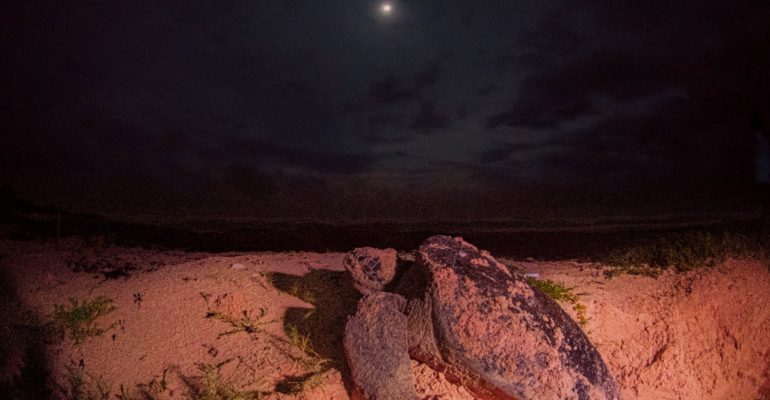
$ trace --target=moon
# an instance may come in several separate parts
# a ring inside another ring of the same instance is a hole
[[[393,7],[392,3],[388,2],[383,2],[380,6],[380,10],[382,14],[386,15],[390,15],[393,11]]]

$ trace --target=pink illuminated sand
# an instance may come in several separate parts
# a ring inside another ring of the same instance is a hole
[[[312,308],[310,304],[274,287],[263,273],[272,271],[299,276],[315,269],[342,271],[343,253],[239,253],[219,254],[164,252],[113,247],[88,248],[79,243],[53,244],[2,242],[0,246],[0,268],[15,281],[22,307],[36,313],[42,321],[49,318],[56,304],[65,304],[70,297],[83,300],[103,296],[114,298],[117,309],[101,319],[106,323],[118,322],[114,329],[75,346],[69,338],[55,343],[48,349],[48,362],[54,378],[63,384],[67,366],[75,366],[91,377],[98,377],[117,393],[121,385],[128,391],[159,377],[167,370],[168,389],[161,398],[188,399],[183,378],[202,374],[196,364],[216,364],[231,360],[221,368],[222,379],[241,389],[257,389],[270,393],[264,398],[348,399],[348,391],[342,372],[332,368],[322,376],[322,384],[297,396],[275,392],[275,383],[307,372],[299,361],[306,355],[288,342],[283,319],[288,308]],[[634,276],[605,279],[600,265],[572,262],[529,262],[506,260],[509,265],[571,286],[587,309],[587,333],[613,372],[626,399],[760,399],[770,395],[770,272],[759,262],[731,260],[718,267],[681,274],[665,273],[657,279]],[[118,257],[134,261],[141,269],[126,279],[109,280],[71,271],[66,262],[87,252],[93,257]],[[429,399],[471,399],[467,391],[445,382],[442,375],[414,362],[413,369],[420,393]],[[251,334],[242,332],[221,336],[230,327],[220,320],[205,317],[209,311],[230,315],[258,315],[265,310],[263,332]],[[21,351],[12,353],[4,377],[22,364]],[[134,302],[136,293],[141,293],[142,302]],[[562,305],[573,316],[570,305]]]

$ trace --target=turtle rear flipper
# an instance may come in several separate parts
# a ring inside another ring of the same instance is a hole
[[[346,361],[350,367],[354,388],[353,399],[404,400],[417,399],[408,348],[407,317],[402,311],[407,301],[399,295],[383,292],[378,292],[363,297],[358,304],[358,310],[354,316],[349,317],[345,330],[344,345]]]

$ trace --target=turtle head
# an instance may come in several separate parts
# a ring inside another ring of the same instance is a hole
[[[382,291],[388,283],[392,281],[396,273],[397,253],[395,249],[379,249],[368,247],[354,249],[344,257],[343,264],[345,268],[351,275],[355,288],[364,295]]]

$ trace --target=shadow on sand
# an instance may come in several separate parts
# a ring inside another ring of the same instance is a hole
[[[47,344],[48,333],[46,329],[35,313],[23,308],[13,281],[4,269],[0,266],[0,369],[3,373],[0,377],[0,398],[23,400],[29,399],[43,400],[52,398],[50,374],[48,367]],[[21,365],[10,365],[14,360],[18,360],[18,355],[21,355]]]
[[[303,336],[308,338],[311,347],[319,356],[330,360],[332,367],[340,371],[346,388],[350,391],[350,376],[348,367],[344,357],[343,340],[345,327],[348,315],[354,314],[361,295],[353,286],[353,282],[348,273],[324,270],[315,270],[301,276],[278,273],[270,273],[270,279],[275,288],[316,306],[312,309],[300,308],[291,308],[287,310],[284,321],[284,329],[288,335],[293,326]]]

